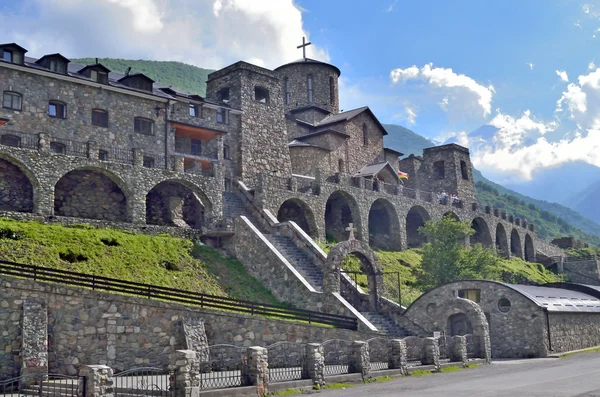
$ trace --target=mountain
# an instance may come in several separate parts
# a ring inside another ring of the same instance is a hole
[[[566,205],[578,212],[585,215],[596,222],[600,222],[600,207],[598,203],[600,195],[600,181],[591,184],[587,187],[569,196],[565,201],[565,205]]]
[[[179,62],[167,61],[132,60],[109,58],[101,58],[97,61],[102,64],[114,72],[123,73],[130,67],[132,72],[144,73],[149,77],[156,81],[166,85],[175,87],[193,94],[204,96],[206,91],[206,83],[208,74],[212,73],[215,70],[205,69]],[[78,59],[71,59],[71,62],[79,63],[84,65],[97,63],[95,58],[80,58]]]
[[[385,147],[388,147],[399,151],[403,153],[407,156],[413,154],[421,156],[424,148],[435,146],[435,144],[429,140],[402,126],[391,124],[382,124],[388,133],[384,138]]]

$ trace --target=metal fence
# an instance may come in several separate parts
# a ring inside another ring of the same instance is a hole
[[[409,366],[416,366],[422,364],[423,350],[423,339],[415,336],[409,336],[404,339],[406,344],[407,352],[407,362]]]
[[[84,142],[66,139],[51,137],[50,150],[54,153],[62,154],[79,157],[88,157],[88,146],[87,142]]]
[[[443,335],[438,338],[439,351],[440,355],[440,360],[446,361],[450,361],[454,347],[454,338],[447,336]]]
[[[208,352],[200,352],[208,358],[208,362],[201,365],[200,372],[200,389],[226,388],[238,386],[242,386],[242,369],[246,362],[246,348],[225,344],[220,344],[207,347]]]
[[[13,397],[28,396],[51,397],[55,396],[68,397],[78,397],[86,395],[86,378],[81,376],[73,376],[54,374],[34,374],[30,375],[24,375],[6,380],[0,381],[0,397]]]
[[[6,146],[23,148],[37,150],[39,149],[39,135],[26,133],[20,131],[12,130],[8,130],[3,128],[0,134],[0,145]]]
[[[349,373],[349,356],[352,343],[351,341],[336,339],[331,339],[322,343],[324,351],[324,366],[325,364],[324,372],[325,376],[343,374]]]
[[[143,157],[143,166],[147,168],[165,169],[166,165],[165,160],[165,155],[163,154],[152,153],[148,152],[144,152]]]
[[[175,396],[174,381],[175,372],[153,367],[139,367],[118,373],[114,377],[114,397],[151,396],[159,396],[166,397]]]
[[[469,358],[477,358],[481,357],[481,353],[480,338],[478,335],[468,334],[466,335],[465,336],[466,340],[467,356]]]
[[[379,370],[389,369],[389,365],[391,358],[392,347],[391,344],[391,339],[380,337],[375,337],[367,340],[367,344],[369,352],[370,364],[370,368],[372,371]]]
[[[125,149],[114,147],[109,148],[101,148],[102,150],[106,150],[109,154],[109,160],[116,162],[134,165],[134,160],[133,151],[130,149]]]
[[[268,352],[269,378],[269,382],[278,382],[302,379],[302,370],[304,366],[306,355],[305,344],[289,342],[278,342],[266,347]]]

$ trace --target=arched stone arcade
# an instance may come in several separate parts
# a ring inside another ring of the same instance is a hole
[[[516,229],[512,229],[511,234],[510,243],[510,247],[511,255],[519,258],[523,258],[523,253],[520,235],[519,234]]]
[[[296,223],[306,234],[313,238],[318,237],[318,231],[315,220],[314,214],[309,205],[307,205],[304,201],[294,198],[287,200],[280,206],[277,215],[278,222],[292,221]]]
[[[33,212],[34,208],[34,188],[32,183],[24,171],[25,168],[18,165],[7,159],[0,158],[0,211]]]
[[[447,211],[449,212],[444,213],[443,217],[448,217],[456,221],[460,221],[460,219],[457,214],[451,211]]]
[[[381,198],[374,201],[369,211],[368,223],[369,235],[369,243],[372,248],[377,248],[387,250],[401,250],[400,239],[400,226],[397,213],[392,203],[387,200]]]
[[[97,169],[77,169],[69,172],[60,178],[55,186],[54,199],[54,214],[60,216],[102,220],[116,222],[130,222],[131,218],[126,194],[123,189],[124,183],[115,176],[103,170]]]
[[[354,223],[355,235],[357,239],[361,239],[361,220],[359,207],[352,195],[344,191],[339,190],[332,193],[327,200],[325,211],[325,230],[327,239],[332,239],[336,241],[342,241],[348,239],[349,233],[346,229],[350,223]]]
[[[146,223],[151,225],[172,226],[199,229],[204,223],[206,212],[210,210],[210,202],[200,189],[186,182],[174,180],[170,180],[161,182],[152,188],[146,196]]]
[[[534,245],[533,240],[529,234],[526,234],[525,238],[524,251],[524,259],[529,262],[534,262],[536,261],[536,257]]]
[[[484,219],[479,217],[473,219],[471,226],[475,233],[470,236],[470,245],[480,244],[485,247],[489,248],[493,247],[493,242],[490,231],[488,225]]]
[[[507,257],[510,255],[509,251],[508,242],[508,238],[504,227],[502,223],[498,223],[496,230],[495,241],[497,254],[503,257]]]
[[[427,221],[431,220],[431,217],[427,211],[423,207],[419,206],[414,206],[408,211],[406,218],[406,228],[407,244],[408,248],[417,248],[421,246],[427,242],[427,238],[419,232],[419,228],[424,225]]]

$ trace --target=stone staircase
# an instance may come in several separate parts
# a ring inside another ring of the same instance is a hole
[[[387,335],[392,336],[403,338],[404,337],[409,336],[409,332],[395,323],[389,318],[382,314],[374,312],[361,312],[362,315],[381,332]]]

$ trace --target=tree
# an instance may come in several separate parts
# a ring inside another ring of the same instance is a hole
[[[418,278],[420,284],[427,289],[434,288],[440,285],[461,279],[478,278],[497,278],[499,274],[497,270],[500,259],[490,250],[479,245],[469,248],[465,247],[466,238],[475,233],[470,224],[460,222],[448,216],[446,216],[439,221],[430,221],[418,230],[427,237],[428,243],[423,246],[422,270]]]

